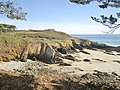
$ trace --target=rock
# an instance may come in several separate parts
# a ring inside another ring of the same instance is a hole
[[[114,55],[116,55],[111,52],[104,52],[105,54]]]
[[[41,59],[45,61],[43,62],[50,63],[59,63],[63,62],[62,58],[64,58],[61,53],[58,52],[51,47],[53,46],[47,45],[46,46],[45,52],[41,57]]]
[[[54,56],[54,60],[53,58],[54,63],[62,63],[63,62],[63,58],[64,58],[61,53],[57,52],[56,52]]]
[[[42,54],[42,51],[40,51],[44,49],[44,46],[43,45],[45,44],[41,43],[37,43],[33,44],[29,43],[22,51],[20,56],[20,60],[23,61],[27,61],[27,59],[37,60],[36,59],[38,60],[38,57],[37,56]],[[43,46],[43,47],[42,48],[42,46]]]
[[[112,72],[112,74],[120,78],[120,75],[116,74],[118,73]]]
[[[81,80],[79,82],[81,85],[81,89],[79,90],[119,90],[120,88],[120,80],[114,76],[104,72],[98,72],[96,73],[92,73],[94,74],[89,73],[85,74],[86,75],[81,76]]]
[[[94,72],[99,73],[101,72],[97,70],[93,70],[95,71]]]
[[[86,54],[90,55],[91,54],[87,52],[82,50],[83,51],[79,51],[81,52],[85,54]]]
[[[120,56],[120,54],[115,54],[118,55]]]
[[[96,72],[98,73],[93,73],[93,75],[96,75],[99,79],[104,80],[111,80],[116,79],[116,77],[105,72]]]
[[[20,60],[23,61],[27,61],[27,59],[30,59],[36,61],[34,60],[42,61],[46,63],[57,63],[62,62],[62,59],[60,59],[64,57],[58,52],[54,49],[53,48],[52,46],[45,43],[39,43],[37,44],[30,44],[25,48],[23,50],[20,56]]]
[[[83,47],[82,47],[78,44],[74,41],[76,40],[71,40],[72,42],[73,47],[76,49],[83,50]]]
[[[47,44],[45,43],[41,43],[40,47],[41,45],[41,47],[39,51],[39,52],[36,57],[37,57],[38,60],[41,60],[41,58],[45,53],[46,48]]]
[[[20,56],[20,61],[25,62],[27,61],[28,55],[28,49],[26,48],[24,48]]]
[[[64,58],[64,56],[59,52],[57,50],[55,56],[62,58]]]
[[[115,54],[109,53],[113,51],[120,52],[120,47],[118,45],[118,47],[106,45],[106,44],[94,42],[92,42],[88,45],[92,48],[90,49],[94,49],[95,48],[105,50],[107,54],[113,55]]]
[[[98,78],[94,75],[89,73],[87,73],[83,75],[82,74],[81,78],[89,80],[97,79]]]
[[[92,42],[88,41],[87,43],[87,39],[85,42],[83,41],[80,42],[80,46],[84,48],[91,49],[92,49],[92,46],[89,44]]]
[[[79,51],[77,51],[74,47],[70,47],[68,50],[69,53],[79,53]]]
[[[56,52],[55,51],[50,45],[47,45],[46,47],[45,54],[43,55],[45,60],[48,62],[54,62],[52,61],[54,57]]]
[[[76,61],[76,58],[71,55],[68,55],[63,58],[68,59],[73,61]]]
[[[94,48],[102,49],[105,48],[111,48],[111,46],[108,46],[108,45],[96,42],[91,42],[91,44],[90,45]]]
[[[95,59],[93,58],[91,59],[96,60],[102,62],[106,62],[106,61],[99,59]]]
[[[67,54],[68,52],[67,48],[57,48],[57,51],[63,54]]]
[[[77,53],[78,51],[73,47],[64,47],[60,48],[56,48],[58,49],[56,50],[62,54],[66,54],[73,53]]]
[[[53,61],[54,57],[56,52],[55,51],[51,46],[47,44],[44,52],[42,52],[42,56],[41,54],[39,58],[44,62],[49,63],[54,63],[56,61]]]
[[[73,66],[69,63],[63,62],[58,65],[62,66]]]
[[[28,59],[30,59],[34,61],[37,61],[38,60],[34,54],[30,56],[28,56]]]
[[[86,62],[90,62],[90,60],[89,59],[85,59],[82,61]]]
[[[120,61],[119,60],[115,60],[112,62],[116,62],[120,64]]]

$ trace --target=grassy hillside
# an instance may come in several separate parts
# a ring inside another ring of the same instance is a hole
[[[66,34],[62,32],[57,32],[53,30],[34,30],[30,31],[32,30],[26,31],[19,30],[15,32],[13,32],[1,33],[0,36],[0,61],[5,61],[14,60],[18,58],[19,58],[19,56],[21,52],[21,50],[25,48],[30,43],[42,43],[40,42],[48,43],[57,47],[62,46],[67,46],[68,43],[68,47],[70,42],[70,41],[72,37],[67,34]]]

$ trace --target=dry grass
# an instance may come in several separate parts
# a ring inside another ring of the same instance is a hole
[[[58,32],[53,30],[35,30],[31,31],[20,31],[16,32],[16,34],[21,36],[21,35],[25,37],[39,38],[43,38],[52,39],[62,39],[71,38],[71,36],[69,36],[69,35],[62,32]]]
[[[40,43],[42,42],[47,43],[57,48],[60,47],[68,47],[72,46],[72,44],[71,39],[75,39],[79,44],[80,40],[81,39],[77,39],[73,38],[67,34],[62,32],[58,32],[50,29],[51,30],[34,30],[30,31],[32,30],[26,31],[17,31],[13,32],[1,33],[0,36],[0,61],[8,61],[15,60],[16,57],[20,57],[16,55],[18,54],[19,55],[20,55],[23,49],[27,47],[27,45],[31,43],[33,44]]]

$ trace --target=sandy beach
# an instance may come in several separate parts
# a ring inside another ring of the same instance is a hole
[[[70,75],[76,74],[77,75],[82,75],[88,73],[93,73],[98,71],[103,72],[111,73],[114,72],[118,74],[119,76],[120,74],[120,69],[119,71],[120,65],[120,55],[119,55],[120,53],[114,51],[113,53],[112,51],[112,54],[105,53],[105,51],[103,50],[96,49],[98,50],[83,49],[85,50],[83,51],[90,53],[88,54],[81,52],[72,54],[68,54],[76,58],[77,61],[75,61],[67,59],[63,59],[63,62],[71,65],[69,66],[62,65],[56,64],[49,64],[43,63],[39,61],[33,61],[29,60],[26,62],[18,62],[14,61],[8,62],[0,62],[0,69],[7,70],[7,71],[22,70],[26,70],[26,68],[33,68],[37,70],[42,68],[46,68],[52,70],[54,70],[61,73],[66,73]]]
[[[104,53],[104,51],[97,50],[97,51],[87,49],[83,50],[87,52],[91,54],[90,55],[79,52],[81,53],[77,53],[71,55],[78,59],[78,61],[77,62],[68,60],[66,59],[64,59],[64,62],[71,64],[73,66],[64,66],[52,65],[48,66],[52,68],[52,69],[56,69],[62,72],[68,73],[71,74],[75,74],[79,75],[87,73],[92,73],[97,71],[110,73],[114,72],[120,75],[120,69],[119,71],[120,65],[119,60],[120,62],[120,56],[118,54],[120,53],[114,52],[112,53],[115,55],[111,55]],[[91,60],[89,61],[83,61],[86,59]]]

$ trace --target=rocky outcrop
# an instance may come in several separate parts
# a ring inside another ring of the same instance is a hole
[[[116,76],[112,75],[102,72],[98,72],[96,73],[92,73],[94,74],[88,73],[87,73],[83,75],[80,77],[74,76],[76,77],[68,77],[67,80],[65,80],[61,81],[65,83],[64,84],[62,83],[61,83],[62,85],[60,86],[65,88],[65,90],[70,90],[72,87],[72,90],[120,90],[120,81]]]
[[[27,59],[42,61],[46,63],[61,63],[63,58],[70,59],[74,61],[76,61],[76,59],[72,56],[66,55],[68,56],[63,57],[62,54],[68,54],[78,52],[76,49],[78,49],[82,51],[83,49],[79,44],[74,41],[76,40],[72,40],[72,45],[68,46],[66,46],[60,45],[58,48],[53,45],[46,43],[29,43],[22,51],[20,56],[20,60],[23,61],[27,61]]]
[[[39,43],[37,44],[30,44],[24,49],[23,50],[21,54],[20,59],[22,61],[26,61],[28,58],[34,60],[42,61],[46,63],[55,63],[62,62],[62,60],[60,59],[62,56],[60,53],[55,51],[55,49],[53,49],[51,45],[44,43]]]
[[[98,49],[105,50],[105,53],[113,55],[114,54],[109,53],[113,51],[120,52],[120,46],[115,47],[117,46],[112,46],[102,43],[94,42],[85,40],[81,40],[83,41],[80,41],[79,45],[80,47],[94,50]],[[77,46],[78,46],[78,45],[77,44]],[[82,50],[81,49],[81,51],[82,51]],[[83,51],[83,53],[84,53],[84,52]]]
[[[109,53],[113,51],[120,52],[120,47],[118,45],[117,47],[108,45],[106,44],[94,42],[92,42],[90,43],[91,49],[95,48],[105,50],[106,52],[104,53],[109,54],[113,55],[114,54]]]
[[[60,47],[62,48],[57,48],[57,51],[61,53],[62,54],[66,54],[73,53],[77,52],[76,53],[79,51],[75,51],[77,50],[73,47]]]
[[[40,74],[37,77],[27,73],[27,75],[22,75],[18,73],[7,71],[1,71],[0,69],[0,90],[120,90],[120,79],[118,78],[114,75],[109,74],[102,72],[95,73],[91,74],[92,73],[87,73],[81,76],[82,77],[74,75],[72,76],[68,75],[60,74],[55,71],[50,71],[49,69],[45,68],[39,71]]]
[[[57,61],[55,60],[58,60],[54,58],[57,58],[57,52],[52,48],[53,47],[47,44],[46,45],[45,50],[41,51],[41,54],[37,56],[39,60],[42,60],[43,62],[50,63],[56,63]]]
[[[70,55],[66,55],[65,58],[66,59],[68,59],[74,61],[78,61],[74,56]]]
[[[67,54],[68,53],[68,49],[66,48],[58,48],[57,51],[63,54]]]
[[[82,45],[81,47],[79,43],[78,45],[75,41],[75,40],[72,39],[71,42],[72,40],[72,44],[75,49],[83,50],[83,48]]]

